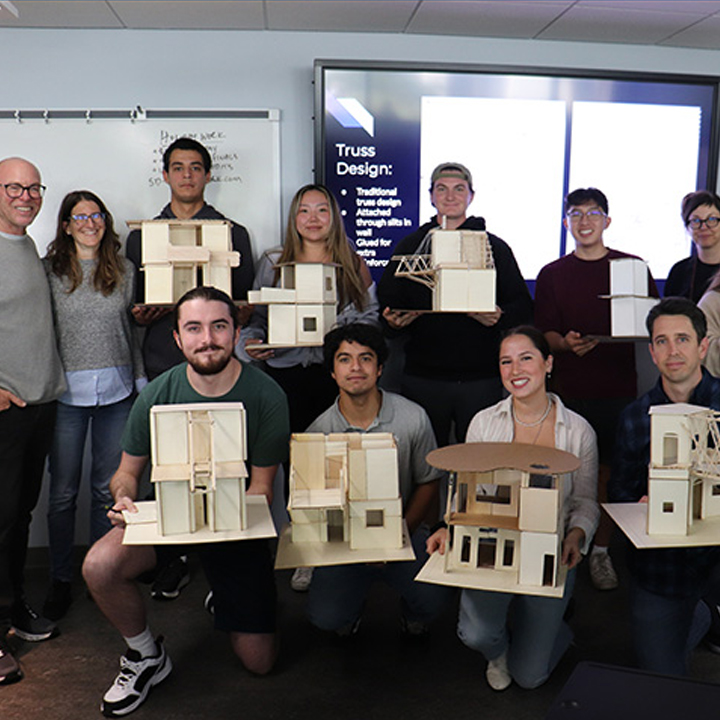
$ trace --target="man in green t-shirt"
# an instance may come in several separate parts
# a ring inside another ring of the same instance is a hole
[[[200,287],[186,293],[176,304],[174,337],[187,362],[172,368],[149,384],[134,403],[122,440],[122,460],[109,486],[115,502],[108,514],[115,527],[89,550],[82,570],[95,602],[127,642],[128,650],[121,658],[119,675],[102,700],[102,712],[110,717],[128,714],[144,702],[150,689],[169,675],[172,665],[160,638],[156,640],[147,624],[145,605],[134,578],[154,569],[158,561],[155,547],[122,545],[124,531],[123,510],[134,511],[140,477],[148,461],[150,452],[150,410],[154,405],[207,402],[243,402],[246,414],[249,479],[248,494],[264,494],[271,502],[273,481],[278,465],[287,458],[289,435],[288,407],[284,393],[273,380],[252,366],[241,363],[233,353],[239,334],[238,314],[232,299],[216,288]],[[275,624],[276,597],[272,563],[266,539],[202,544],[197,549],[214,596],[215,627],[229,633],[232,648],[248,670],[263,675],[272,668],[276,655]]]

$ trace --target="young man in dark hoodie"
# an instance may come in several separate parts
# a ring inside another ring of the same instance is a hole
[[[432,293],[428,287],[404,278],[394,277],[398,261],[390,261],[378,285],[378,296],[384,319],[391,331],[406,334],[405,363],[401,386],[401,393],[421,405],[429,415],[439,446],[448,445],[453,422],[457,441],[463,441],[470,421],[476,412],[500,400],[501,394],[497,355],[502,331],[532,320],[532,300],[511,249],[502,239],[488,232],[497,274],[496,311],[483,313],[417,313],[412,310],[430,310]],[[394,255],[414,254],[429,231],[440,226],[450,230],[458,229],[486,231],[485,218],[466,215],[474,196],[471,172],[461,163],[444,163],[435,168],[431,176],[430,198],[438,213],[434,218],[400,241],[394,249]]]

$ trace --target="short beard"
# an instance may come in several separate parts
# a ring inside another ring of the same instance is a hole
[[[198,375],[207,376],[219,374],[226,368],[234,356],[234,353],[230,353],[226,357],[222,357],[209,363],[200,364],[188,358],[187,361],[190,366]]]

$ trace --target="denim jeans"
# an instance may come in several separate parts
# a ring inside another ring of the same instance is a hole
[[[421,525],[412,536],[412,542],[417,560],[382,563],[358,564],[320,567],[315,568],[308,598],[307,610],[310,621],[316,626],[324,630],[335,631],[350,625],[360,617],[370,587],[375,580],[382,580],[395,589],[401,596],[404,617],[409,621],[428,622],[440,614],[446,603],[452,597],[453,588],[419,582],[415,582],[414,578],[428,558],[425,548],[425,543],[429,533],[427,527]]]
[[[87,407],[73,406],[58,403],[57,420],[49,461],[50,483],[48,506],[48,522],[51,577],[56,580],[69,582],[72,578],[72,562],[75,531],[76,503],[81,481],[84,449],[89,424],[91,428],[91,479],[90,545],[104,535],[111,527],[107,514],[107,506],[112,503],[109,482],[119,465],[121,455],[120,440],[133,400],[128,398],[119,402],[104,406]]]
[[[464,589],[461,596],[457,634],[465,645],[482,653],[488,661],[496,659],[507,651],[509,671],[514,681],[523,688],[532,689],[544,683],[569,646],[572,638],[572,632],[563,617],[574,587],[575,569],[568,572],[563,598],[554,598]]]
[[[692,652],[710,628],[711,616],[709,608],[696,594],[688,598],[679,598],[667,597],[647,591],[633,581],[631,588],[630,604],[631,608],[633,640],[639,667],[644,670],[679,676],[688,675],[688,662]]]

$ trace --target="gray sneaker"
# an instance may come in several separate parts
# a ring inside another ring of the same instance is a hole
[[[297,592],[307,592],[311,584],[313,575],[313,567],[297,567],[294,572],[291,579],[291,588]]]
[[[590,574],[592,582],[595,588],[599,590],[612,590],[618,588],[618,578],[613,566],[612,561],[608,553],[591,553],[589,558],[590,566]]]

